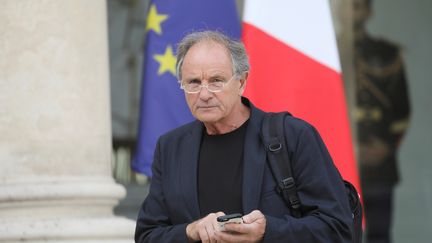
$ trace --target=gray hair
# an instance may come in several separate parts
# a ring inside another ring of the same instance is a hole
[[[232,62],[233,68],[233,75],[239,76],[249,71],[250,67],[249,63],[249,59],[244,46],[240,41],[233,40],[220,32],[216,31],[204,31],[200,32],[194,32],[185,36],[178,45],[177,50],[176,71],[176,75],[179,81],[182,76],[181,71],[181,67],[183,63],[184,58],[191,47],[196,44],[205,41],[212,41],[216,43],[220,44],[226,48],[230,54]]]

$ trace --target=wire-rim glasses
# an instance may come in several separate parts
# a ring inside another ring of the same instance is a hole
[[[198,93],[202,90],[203,86],[204,87],[210,92],[214,93],[221,92],[226,85],[236,77],[236,75],[233,75],[228,81],[218,79],[212,80],[210,80],[208,84],[205,84],[201,83],[201,81],[197,79],[193,79],[189,81],[180,81],[181,86],[179,87],[182,89],[187,93],[191,94]]]

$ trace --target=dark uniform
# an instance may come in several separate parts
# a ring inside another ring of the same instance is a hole
[[[398,47],[386,41],[374,39],[366,36],[355,43],[356,89],[356,108],[355,113],[358,135],[360,172],[367,225],[367,233],[368,243],[375,242],[390,242],[389,236],[391,221],[393,189],[399,178],[396,160],[398,146],[407,128],[410,110],[407,85],[402,62]],[[372,146],[383,156],[379,156],[367,149],[361,149]]]

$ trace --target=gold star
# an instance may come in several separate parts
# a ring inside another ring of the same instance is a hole
[[[146,31],[151,30],[160,35],[162,32],[161,27],[161,23],[167,19],[168,17],[168,15],[160,14],[158,14],[155,4],[152,4],[149,11],[147,19],[146,27]]]
[[[173,52],[172,47],[168,45],[163,55],[154,55],[153,57],[160,65],[158,71],[158,75],[161,75],[168,71],[169,72],[170,72],[175,76],[176,69],[175,71],[176,58],[173,54]]]

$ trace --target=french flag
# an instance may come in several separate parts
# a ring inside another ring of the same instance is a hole
[[[287,110],[297,117],[306,120],[317,128],[326,144],[333,159],[344,179],[349,181],[360,191],[358,175],[349,123],[336,41],[328,0],[246,0],[245,5],[242,37],[250,58],[251,70],[244,95],[259,107],[267,111],[280,111]]]

